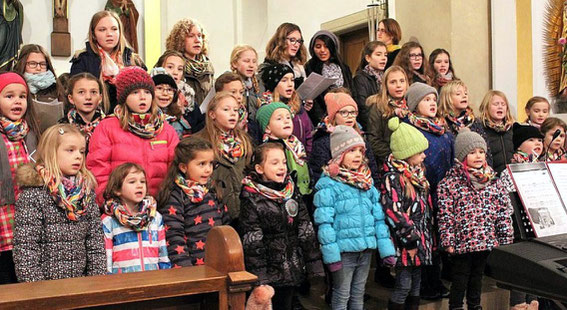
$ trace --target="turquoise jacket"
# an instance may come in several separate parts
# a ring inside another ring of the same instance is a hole
[[[341,261],[340,252],[358,252],[368,249],[378,249],[381,258],[395,255],[395,249],[390,236],[389,229],[384,220],[385,216],[380,203],[380,195],[374,186],[365,191],[350,185],[332,179],[324,173],[315,186],[316,191],[314,201],[316,208],[314,215],[315,222],[318,227],[318,238],[322,248],[323,261],[326,265]]]

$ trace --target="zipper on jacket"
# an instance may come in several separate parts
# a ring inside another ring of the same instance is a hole
[[[138,241],[140,253],[141,269],[143,271],[145,271],[144,259],[143,250],[142,239],[141,232],[138,232]]]

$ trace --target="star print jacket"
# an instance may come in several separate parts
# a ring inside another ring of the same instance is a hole
[[[258,276],[259,284],[268,284],[275,287],[290,286],[297,286],[308,276],[323,275],[320,247],[306,208],[301,197],[296,194],[293,198],[298,204],[298,209],[294,217],[289,215],[284,202],[267,198],[261,194],[250,192],[244,187],[241,193],[241,205],[240,228],[245,260],[246,270]],[[282,191],[282,186],[272,182],[261,183],[266,186]]]
[[[202,201],[197,203],[193,203],[188,195],[184,193],[182,189],[175,185],[173,186],[168,203],[157,208],[162,215],[165,225],[168,255],[174,268],[179,267],[197,265],[203,265],[205,257],[206,236],[210,229],[215,226],[227,225],[230,220],[226,207],[222,207],[217,201],[215,194],[209,191],[204,197]]]

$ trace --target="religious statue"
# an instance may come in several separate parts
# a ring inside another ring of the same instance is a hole
[[[124,36],[131,46],[135,52],[138,52],[137,27],[137,23],[139,18],[139,14],[132,0],[108,0],[105,7],[105,10],[115,12],[119,17],[123,26],[123,30]]]
[[[548,90],[552,98],[555,113],[567,113],[567,0],[549,0],[545,15],[544,34],[544,65],[546,84]]]
[[[0,27],[0,71],[10,70],[19,50],[20,46],[23,42],[22,37],[22,30],[24,15],[22,4],[17,0],[1,0]]]
[[[71,37],[68,31],[68,19],[67,0],[53,0],[53,31],[51,34],[51,56],[61,56],[66,57],[71,55]]]
[[[54,17],[59,17],[68,18],[67,13],[67,0],[54,0]]]

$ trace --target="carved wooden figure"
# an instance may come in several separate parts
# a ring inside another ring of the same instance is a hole
[[[68,21],[67,0],[53,0],[53,31],[51,34],[51,56],[62,56],[66,57],[71,55],[71,37],[68,31]]]

